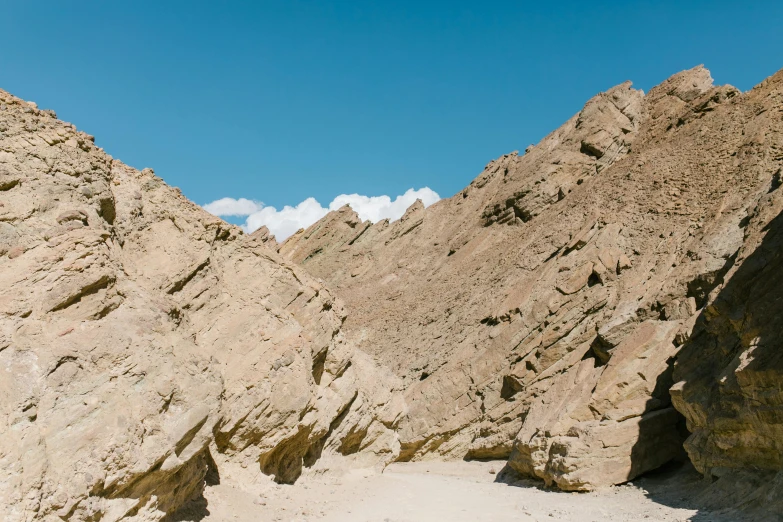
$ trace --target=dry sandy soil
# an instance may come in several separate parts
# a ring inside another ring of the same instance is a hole
[[[542,488],[540,482],[517,480],[503,470],[504,462],[419,462],[394,464],[379,473],[372,470],[354,471],[336,478],[332,476],[304,479],[291,486],[270,483],[244,490],[223,484],[209,487],[205,493],[207,504],[194,507],[190,513],[181,515],[178,520],[255,522],[265,520],[290,521],[369,521],[376,522],[453,521],[640,521],[727,521],[736,519],[728,516],[696,509],[691,499],[702,486],[700,477],[690,467],[641,478],[632,483],[589,493],[566,493]]]

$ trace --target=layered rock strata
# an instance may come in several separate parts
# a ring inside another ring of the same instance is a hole
[[[363,222],[346,206],[279,245],[266,228],[249,235],[207,214],[147,169],[140,172],[108,156],[85,134],[33,105],[0,91],[0,364],[0,517],[4,520],[159,520],[171,517],[215,480],[249,485],[268,476],[281,483],[339,467],[382,465],[390,461],[447,458],[507,458],[511,468],[567,490],[586,490],[631,479],[687,452],[697,469],[748,505],[780,506],[783,402],[777,310],[783,144],[783,72],[746,93],[713,85],[708,71],[700,67],[676,75],[645,94],[624,83],[591,99],[579,113],[536,145],[493,161],[465,190],[426,209],[417,201],[399,221]]]
[[[400,449],[394,430],[401,403],[390,401],[395,380],[347,344],[341,327],[345,317],[342,302],[302,269],[284,260],[264,243],[275,244],[272,237],[251,237],[203,211],[147,169],[139,172],[106,155],[89,136],[33,105],[0,91],[0,370],[0,519],[7,521],[50,520],[159,520],[201,493],[206,481],[267,474],[282,482],[292,482],[304,471],[363,449],[358,459],[364,466],[392,459]]]
[[[758,470],[773,474],[783,471],[783,352],[780,334],[783,329],[780,305],[783,282],[780,271],[783,261],[783,193],[780,189],[783,178],[783,134],[780,123],[783,115],[783,74],[779,73],[748,93],[761,101],[754,106],[754,118],[744,131],[743,145],[736,154],[751,164],[750,172],[759,174],[762,190],[754,199],[742,221],[744,242],[724,270],[720,283],[707,295],[690,337],[678,355],[674,373],[675,384],[671,391],[675,407],[685,415],[690,434],[685,447],[695,467],[704,474],[715,477],[732,476],[744,470]],[[783,477],[779,476],[771,483],[776,484],[779,499]]]
[[[746,94],[730,86],[714,86],[708,70],[699,67],[677,74],[645,94],[625,83],[598,95],[564,125],[522,155],[512,153],[492,162],[465,190],[430,207],[414,206],[397,222],[364,223],[348,208],[342,208],[284,242],[279,252],[323,280],[346,301],[350,313],[345,325],[348,337],[403,379],[408,410],[400,425],[401,459],[456,458],[509,458],[510,467],[572,491],[623,482],[682,455],[685,423],[670,399],[673,364],[698,317],[715,312],[726,318],[715,325],[730,344],[751,334],[725,333],[734,317],[708,303],[733,271],[746,241],[757,206],[779,182],[781,131],[781,72]],[[731,443],[755,445],[774,454],[776,393],[768,388],[779,381],[779,372],[748,372],[732,386],[717,386],[710,380],[740,353],[713,338],[703,337],[713,348],[691,347],[676,380],[704,379],[676,387],[675,402],[694,432],[686,446],[693,457],[709,460],[730,442],[717,436],[732,410]],[[701,373],[691,369],[712,350],[723,357]],[[750,407],[751,396],[774,406],[766,419]],[[699,469],[716,469],[720,464],[706,463]],[[770,423],[757,432],[753,423]]]

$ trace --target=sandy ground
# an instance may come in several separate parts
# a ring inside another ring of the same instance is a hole
[[[449,521],[579,521],[732,521],[718,513],[706,513],[689,506],[688,493],[699,487],[699,476],[694,472],[682,469],[637,480],[633,483],[590,493],[566,493],[543,488],[541,483],[509,476],[503,469],[504,462],[425,462],[393,464],[381,473],[369,470],[353,471],[345,475],[302,479],[292,486],[269,483],[245,490],[225,484],[208,487],[204,495],[206,501],[178,520],[213,522],[303,521],[378,522]]]

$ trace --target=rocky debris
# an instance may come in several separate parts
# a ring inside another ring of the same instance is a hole
[[[402,379],[407,410],[399,425],[400,461],[445,458],[509,458],[511,467],[565,489],[582,490],[624,482],[681,455],[684,414],[693,433],[685,446],[700,470],[718,475],[732,457],[745,470],[767,454],[765,469],[780,469],[776,412],[780,376],[768,354],[752,365],[750,353],[775,353],[754,340],[764,320],[773,332],[774,289],[755,300],[767,312],[754,322],[733,312],[733,298],[724,305],[715,296],[755,248],[749,229],[760,202],[777,197],[781,164],[781,73],[745,94],[730,86],[713,86],[708,70],[698,67],[673,76],[645,95],[625,83],[591,99],[579,113],[523,155],[508,154],[492,162],[463,192],[415,214],[415,227],[401,221],[357,225],[361,233],[352,235],[335,212],[286,242],[280,252],[326,282],[347,304],[346,336]],[[754,300],[753,278],[731,295]],[[672,378],[673,364],[680,353],[677,376]],[[673,405],[668,392],[676,380]],[[750,405],[764,405],[763,414]]]
[[[526,168],[520,162],[524,159],[514,154],[508,155],[488,166],[486,172],[492,177],[500,176],[504,183],[516,181],[520,188],[512,192],[507,190],[499,191],[482,213],[485,225],[526,223],[552,205],[563,199],[588,176],[596,174],[625,155],[636,136],[642,118],[643,92],[631,88],[631,83],[627,82],[591,99],[580,112],[550,137],[545,148],[539,147],[527,150],[525,156],[542,155],[550,156],[539,167],[538,175],[528,177],[520,184],[514,172]],[[555,158],[551,157],[551,147],[558,147]],[[483,187],[483,182],[474,182],[477,189]]]
[[[250,236],[203,211],[147,169],[139,172],[108,156],[85,134],[47,113],[0,90],[0,313],[0,484],[0,519],[11,522],[37,520],[160,520],[201,495],[205,481],[251,483],[265,472],[280,482],[293,482],[299,475],[353,462],[368,465],[392,460],[400,450],[394,429],[405,406],[391,393],[397,380],[347,343],[341,326],[345,318],[342,302],[306,272],[281,258],[269,245],[276,245],[269,233]]]

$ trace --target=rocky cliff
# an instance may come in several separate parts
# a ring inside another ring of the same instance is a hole
[[[204,212],[148,170],[137,171],[108,156],[84,133],[31,104],[0,91],[0,369],[0,517],[4,520],[171,520],[209,484],[224,481],[240,486],[269,478],[284,483],[335,468],[379,466],[395,460],[504,458],[512,469],[571,491],[620,483],[686,454],[700,472],[714,479],[719,496],[782,509],[783,485],[783,367],[778,340],[783,192],[783,71],[745,94],[730,86],[714,86],[708,70],[700,67],[677,74],[646,94],[625,83],[602,93],[539,144],[495,160],[463,191],[426,209],[417,201],[399,221],[363,222],[346,206],[280,244],[264,228],[250,235]]]
[[[399,222],[364,223],[346,206],[288,239],[278,251],[324,281],[348,304],[347,337],[402,378],[408,409],[399,426],[402,459],[508,457],[511,468],[573,491],[626,481],[682,455],[683,443],[698,469],[717,474],[736,468],[780,469],[781,361],[775,339],[777,240],[771,227],[779,211],[783,137],[783,71],[745,94],[730,86],[714,86],[708,70],[699,67],[677,74],[645,94],[624,83],[598,95],[564,125],[523,154],[513,153],[494,161],[462,192],[429,208],[414,204]]]
[[[203,211],[147,169],[140,172],[114,160],[93,144],[93,138],[31,104],[0,91],[0,369],[0,519],[5,521],[50,520],[159,520],[199,495],[206,481],[249,480],[263,473],[289,483],[303,472],[363,449],[358,465],[391,460],[400,448],[393,431],[401,406],[389,399],[396,378],[377,369],[368,357],[351,349],[341,329],[345,316],[342,303],[319,282],[263,244],[275,239],[258,235],[251,237]]]

